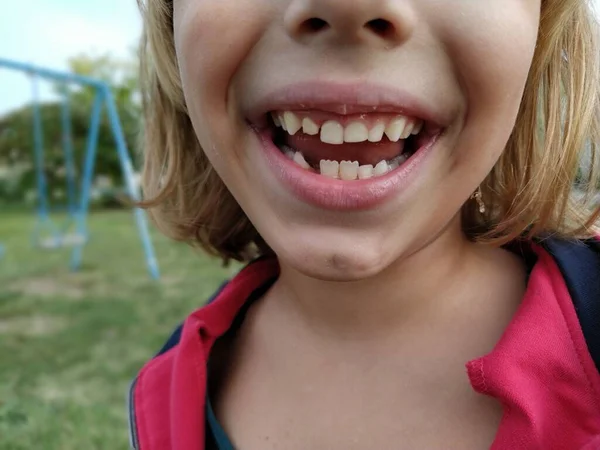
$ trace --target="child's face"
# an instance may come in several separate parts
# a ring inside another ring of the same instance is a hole
[[[262,236],[282,260],[307,274],[328,279],[357,279],[378,273],[398,259],[420,250],[441,235],[460,240],[459,209],[496,163],[513,128],[535,46],[541,0],[174,0],[174,28],[176,48],[187,106],[200,143],[210,161]],[[289,111],[287,129],[295,132],[295,120],[309,119],[294,136],[266,121],[269,113]],[[300,151],[314,169],[304,169],[289,159],[274,145],[273,140]],[[407,122],[417,126],[422,120],[426,123],[417,137],[395,141]],[[322,163],[326,159],[355,161],[364,166],[386,160],[374,169]],[[403,163],[402,151],[414,154]],[[341,140],[364,142],[335,144]]]

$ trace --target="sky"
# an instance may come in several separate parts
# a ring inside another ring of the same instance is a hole
[[[135,0],[26,0],[28,1],[10,1],[10,7],[3,7],[0,16],[0,58],[4,58],[46,67],[63,71],[67,69],[67,58],[81,53],[101,55],[107,53],[123,57],[127,56],[139,38],[141,31],[141,22]],[[27,77],[22,74],[0,68],[0,115],[29,101],[31,94],[31,84]],[[47,98],[51,95],[48,83],[41,85],[42,98]]]
[[[141,22],[135,0],[38,0],[14,1],[10,2],[10,8],[4,8],[0,17],[0,58],[6,58],[61,70],[67,70],[66,62],[69,57],[82,53],[103,55],[108,52],[116,56],[126,56],[137,41],[141,32]],[[24,104],[30,99],[31,85],[24,75],[0,69],[0,115]],[[50,93],[49,85],[42,85],[42,98],[48,98]],[[600,12],[600,0],[593,0],[597,8]]]

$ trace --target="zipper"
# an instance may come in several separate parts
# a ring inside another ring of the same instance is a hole
[[[131,450],[141,450],[139,444],[136,421],[135,413],[134,398],[134,393],[137,382],[137,376],[130,385],[128,397],[127,401],[128,407],[129,434],[130,446]]]

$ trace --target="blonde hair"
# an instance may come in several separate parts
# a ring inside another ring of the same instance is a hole
[[[501,157],[481,186],[486,212],[481,215],[475,201],[467,201],[462,210],[463,229],[473,240],[498,245],[517,238],[533,238],[554,234],[567,238],[590,238],[597,233],[595,225],[600,215],[597,193],[600,187],[598,152],[600,140],[600,60],[597,23],[588,2],[583,0],[542,0],[538,40],[516,124]],[[145,160],[143,179],[145,206],[160,229],[173,238],[199,246],[209,253],[220,257],[226,262],[230,259],[244,261],[271,251],[239,206],[211,165],[199,144],[186,110],[174,47],[172,12],[172,0],[137,0],[145,22],[141,48],[141,76],[143,91],[145,121],[143,141]]]

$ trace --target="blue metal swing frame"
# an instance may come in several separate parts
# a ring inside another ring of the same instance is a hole
[[[34,147],[38,195],[38,218],[33,234],[33,243],[39,246],[41,233],[45,232],[53,236],[56,244],[60,246],[64,239],[64,231],[73,224],[76,230],[76,235],[83,238],[74,244],[70,264],[71,270],[78,270],[81,265],[84,247],[87,241],[87,220],[102,110],[106,108],[128,195],[134,200],[140,200],[140,192],[134,180],[134,172],[112,92],[109,85],[99,80],[70,73],[65,73],[14,61],[0,58],[0,67],[32,75],[33,98]],[[40,78],[63,83],[68,86],[72,84],[94,88],[95,96],[91,114],[79,199],[75,196],[75,170],[71,134],[71,122],[68,89],[65,89],[61,113],[63,147],[65,155],[67,185],[68,221],[62,231],[50,218],[50,207],[47,196],[47,182],[44,171],[44,149],[42,121],[40,108],[38,82]],[[158,265],[150,236],[146,214],[139,208],[134,208],[134,215],[145,254],[147,268],[151,277],[157,280],[160,276]],[[4,249],[0,243],[0,258]]]

